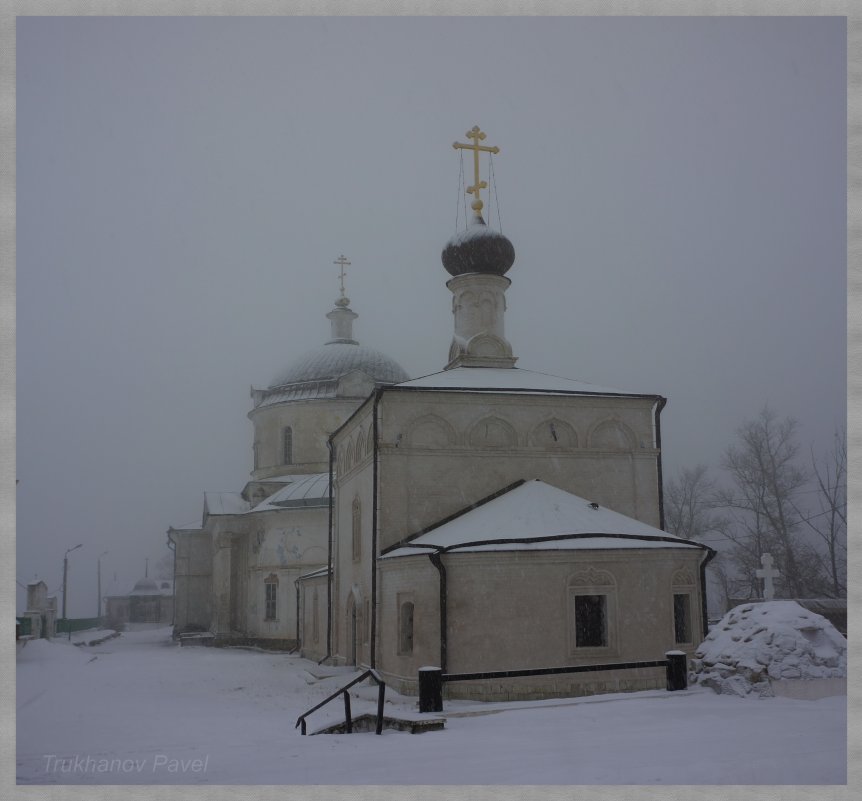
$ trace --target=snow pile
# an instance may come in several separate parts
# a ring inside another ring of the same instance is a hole
[[[714,689],[719,693],[770,697],[774,695],[771,681],[786,679],[808,679],[845,678],[847,674],[847,641],[827,619],[802,607],[794,601],[772,601],[763,603],[741,605],[729,611],[711,631],[695,652],[693,661],[694,682]]]

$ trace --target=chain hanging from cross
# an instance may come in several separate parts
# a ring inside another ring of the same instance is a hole
[[[453,148],[458,149],[472,150],[474,158],[474,185],[466,189],[466,193],[475,195],[470,207],[479,215],[484,205],[480,195],[480,190],[488,187],[487,182],[480,180],[479,163],[479,152],[500,153],[498,146],[491,147],[478,144],[486,138],[486,134],[480,130],[479,126],[475,126],[464,135],[473,140],[473,144],[453,143]]]
[[[351,262],[342,254],[332,263],[340,267],[340,272],[339,276],[340,280],[340,300],[346,300],[344,280],[345,276],[345,267],[351,265]]]

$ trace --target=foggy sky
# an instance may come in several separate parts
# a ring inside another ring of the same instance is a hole
[[[21,584],[39,576],[58,592],[65,549],[84,543],[70,558],[69,615],[96,614],[96,559],[103,550],[103,590],[125,592],[164,553],[166,528],[200,519],[204,491],[241,490],[252,465],[249,385],[264,386],[292,360],[329,339],[327,312],[338,295],[337,256],[350,258],[347,283],[358,340],[392,355],[414,378],[443,368],[452,334],[451,299],[439,253],[455,229],[460,156],[450,145],[476,123],[502,151],[493,161],[502,227],[516,251],[505,330],[521,367],[669,398],[661,419],[665,475],[701,462],[716,467],[736,428],[766,405],[799,420],[802,450],[827,448],[846,415],[846,27],[842,18],[19,18],[17,21],[17,571]]]

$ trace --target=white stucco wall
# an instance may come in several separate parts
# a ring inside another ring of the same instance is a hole
[[[380,548],[384,548],[518,480],[536,478],[654,526],[660,526],[658,469],[653,430],[653,400],[641,398],[600,398],[580,396],[537,396],[431,392],[385,392],[381,403],[380,426],[380,482],[382,487],[380,511]]]

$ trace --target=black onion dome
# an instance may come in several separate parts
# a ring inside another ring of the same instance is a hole
[[[480,215],[476,215],[466,230],[453,236],[446,245],[441,256],[444,267],[453,276],[470,273],[483,273],[503,276],[510,268],[515,261],[515,251],[511,241],[499,232],[488,227]]]

